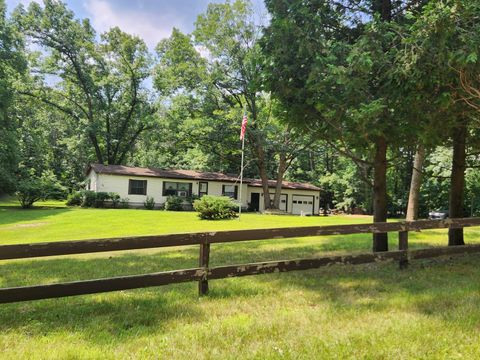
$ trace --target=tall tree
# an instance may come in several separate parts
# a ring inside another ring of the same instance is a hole
[[[349,156],[359,165],[373,167],[373,194],[374,222],[385,222],[387,218],[387,188],[388,148],[404,144],[411,131],[412,120],[408,118],[398,99],[398,86],[393,77],[401,36],[399,31],[406,19],[404,15],[407,7],[414,9],[422,4],[418,1],[395,1],[383,0],[368,2],[348,1],[336,2],[315,0],[307,1],[289,1],[269,0],[267,6],[272,15],[271,25],[266,29],[264,48],[269,55],[271,91],[290,109],[288,117],[296,126],[308,128],[322,138],[329,140],[332,146],[340,144],[340,151]],[[373,251],[388,251],[388,234],[374,234]]]
[[[146,45],[140,38],[126,34],[117,28],[113,28],[100,36],[100,40],[96,41],[96,35],[88,20],[76,20],[73,13],[63,3],[53,0],[45,0],[43,7],[33,1],[26,10],[20,6],[16,11],[15,17],[28,39],[42,48],[42,52],[30,63],[32,73],[38,74],[35,79],[21,90],[22,95],[32,97],[56,110],[65,114],[75,121],[78,129],[91,144],[97,162],[111,164],[122,164],[136,142],[141,133],[152,126],[152,112],[147,91],[142,84],[150,73],[150,59]]]
[[[437,116],[441,121],[443,133],[449,135],[453,150],[450,181],[449,208],[450,217],[460,217],[464,216],[465,174],[467,163],[467,147],[476,138],[471,134],[474,130],[473,125],[478,118],[478,114],[467,105],[472,99],[462,84],[464,79],[462,74],[478,74],[480,69],[479,54],[480,42],[479,27],[477,19],[480,14],[480,6],[477,1],[464,1],[448,0],[440,2],[429,2],[422,14],[412,26],[409,32],[408,41],[405,41],[407,52],[407,57],[411,62],[405,67],[413,69],[417,77],[417,88],[422,89],[424,101],[435,98],[437,106]],[[464,245],[463,229],[449,229],[449,245]]]
[[[23,54],[23,46],[22,39],[10,20],[6,17],[6,6],[4,0],[0,0],[0,140],[0,194],[14,190],[15,184],[15,173],[18,161],[17,123],[15,118],[12,114],[12,109],[15,99],[15,82],[18,81],[25,70],[25,60]]]
[[[276,111],[276,105],[263,89],[262,53],[259,44],[261,33],[260,28],[252,21],[251,3],[238,0],[221,4],[210,4],[205,14],[199,16],[192,36],[182,34],[179,30],[174,30],[171,37],[160,42],[157,47],[159,61],[155,73],[155,83],[158,88],[169,88],[173,91],[188,90],[216,105],[219,110],[225,111],[224,104],[237,115],[235,121],[237,137],[242,113],[247,110],[249,119],[247,134],[247,144],[254,158],[258,173],[262,181],[264,205],[266,209],[279,206],[281,185],[286,172],[293,159],[304,149],[306,143],[298,140],[304,138],[298,136],[299,131],[291,129],[280,121],[281,113]],[[271,174],[278,180],[273,201],[271,201],[268,178]]]

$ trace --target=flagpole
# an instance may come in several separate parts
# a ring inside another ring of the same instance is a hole
[[[242,191],[243,177],[244,159],[244,150],[245,136],[243,136],[242,139],[242,143],[241,162],[240,181],[240,185],[239,198],[240,202],[239,207],[239,221],[240,219],[242,207]]]

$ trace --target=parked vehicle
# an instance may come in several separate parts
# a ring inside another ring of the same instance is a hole
[[[437,210],[429,212],[429,219],[445,219],[449,217],[449,213],[448,210]]]

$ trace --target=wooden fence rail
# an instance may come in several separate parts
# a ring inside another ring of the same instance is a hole
[[[408,222],[376,223],[366,224],[323,226],[230,231],[147,236],[75,241],[68,241],[0,246],[0,260],[101,252],[179,246],[200,245],[199,268],[160,272],[155,273],[43,285],[4,288],[0,289],[0,303],[4,303],[78,295],[157,286],[190,281],[198,281],[200,296],[208,292],[208,280],[232,277],[318,268],[334,264],[360,264],[390,260],[398,261],[401,268],[405,268],[410,260],[457,254],[474,253],[480,252],[480,244],[476,245],[431,248],[415,250],[408,250],[408,232],[435,229],[480,226],[480,218],[460,218],[441,220],[423,220]],[[399,232],[399,250],[387,252],[288,260],[213,267],[209,267],[210,251],[211,244],[232,242],[305,237],[310,236],[343,235],[386,232]]]

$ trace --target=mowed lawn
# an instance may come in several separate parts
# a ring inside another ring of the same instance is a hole
[[[68,298],[0,305],[0,359],[283,359],[365,358],[370,359],[413,358],[480,358],[480,274],[479,257],[474,255],[413,262],[407,270],[399,271],[396,264],[389,263],[354,266],[331,266],[323,269],[210,281],[211,293],[198,299],[196,284],[191,283]],[[0,202],[0,244],[8,244],[153,234],[370,222],[372,218],[347,216],[323,217],[274,216],[244,214],[241,220],[211,222],[198,220],[195,213],[136,210],[81,209],[61,207],[60,203],[48,203],[31,210],[19,210],[11,200]],[[0,262],[0,287],[68,281],[196,267],[198,262],[198,246],[181,248],[115,252]],[[306,257],[371,250],[370,235],[354,235],[272,240],[211,245],[211,265]],[[411,247],[441,246],[446,244],[446,231],[439,230],[411,234]],[[480,228],[466,230],[468,242],[479,242]],[[392,249],[397,248],[397,235],[392,233],[390,243]]]

